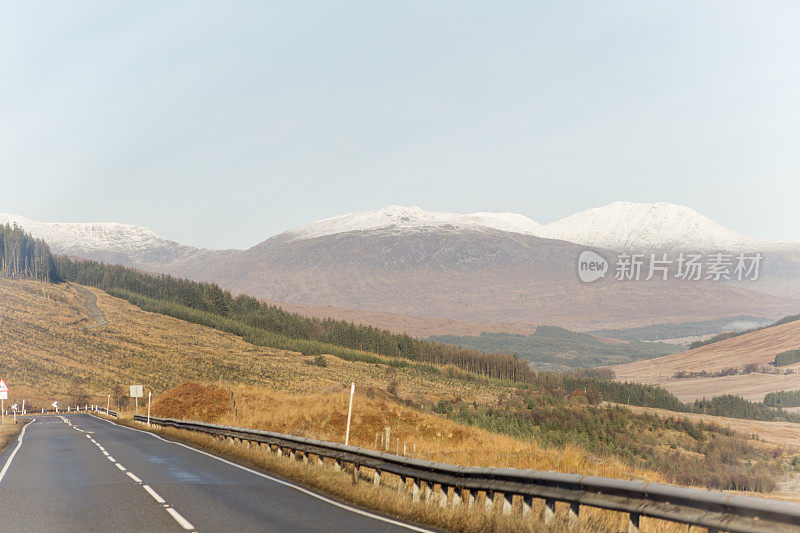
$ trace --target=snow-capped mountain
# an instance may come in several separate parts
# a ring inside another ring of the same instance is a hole
[[[293,240],[311,239],[329,235],[358,231],[369,231],[389,229],[395,229],[399,231],[448,226],[455,228],[475,230],[488,229],[532,235],[540,228],[540,224],[522,215],[513,213],[493,213],[481,212],[470,214],[460,214],[443,212],[425,211],[418,207],[406,207],[393,205],[379,210],[341,215],[321,220],[287,231],[286,236]]]
[[[44,240],[54,253],[74,256],[133,266],[154,263],[170,262],[182,258],[193,256],[199,252],[207,253],[211,251],[189,247],[163,238],[146,228],[139,226],[109,222],[97,223],[78,223],[40,222],[22,216],[10,214],[0,214],[0,224],[16,224],[36,238]]]
[[[312,239],[330,235],[360,231],[392,230],[399,233],[435,227],[475,230],[495,230],[560,240],[583,245],[616,250],[663,250],[680,249],[691,251],[732,250],[738,251],[780,249],[799,245],[796,243],[757,239],[729,230],[690,208],[665,202],[652,203],[615,202],[606,206],[589,209],[548,224],[542,225],[523,215],[512,213],[487,213],[461,214],[425,211],[418,207],[390,206],[380,210],[348,214],[320,220],[288,231],[283,234],[288,240]]]
[[[663,202],[653,203],[615,202],[605,206],[589,209],[545,225],[537,232],[538,236],[615,250],[663,250],[674,249],[697,250],[750,250],[767,246],[772,248],[790,244],[785,242],[761,240],[737,233],[718,224],[691,208]]]
[[[686,321],[748,313],[776,317],[796,312],[800,295],[800,244],[756,240],[726,229],[690,209],[670,204],[636,204],[620,202],[589,210],[543,226],[526,217],[510,213],[453,214],[397,206],[325,219],[274,236],[246,250],[206,250],[180,245],[142,227],[112,223],[44,223],[13,215],[0,215],[0,223],[16,223],[51,246],[54,252],[219,284],[225,289],[270,300],[471,321],[542,323],[589,329]],[[576,260],[586,245],[600,250],[655,249],[757,251],[769,251],[758,286],[736,287],[726,283],[703,282],[696,284],[674,281],[639,284],[633,293],[628,284],[605,281],[584,285],[575,274]],[[783,252],[776,245],[787,245]]]

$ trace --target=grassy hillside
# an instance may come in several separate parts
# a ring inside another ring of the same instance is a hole
[[[306,355],[330,353],[352,360],[362,360],[369,357],[366,352],[423,363],[452,364],[466,371],[493,378],[518,380],[530,372],[528,366],[513,355],[483,352],[416,339],[408,335],[332,319],[320,320],[295,314],[245,295],[233,296],[214,284],[143,273],[132,269],[90,261],[74,261],[64,257],[57,257],[57,271],[63,279],[100,288],[145,309],[237,334],[256,344],[298,351]]]
[[[368,382],[384,388],[394,382],[413,398],[439,397],[454,394],[479,398],[492,397],[499,389],[490,383],[477,383],[443,376],[439,367],[408,367],[399,369],[391,365],[392,359],[371,355],[377,363],[348,362],[337,357],[323,356],[326,366],[320,366],[313,357],[290,351],[253,345],[234,335],[155,313],[145,312],[125,301],[92,288],[109,323],[99,328],[87,329],[90,324],[83,297],[67,284],[56,285],[23,280],[0,279],[0,372],[11,388],[10,399],[47,406],[55,399],[63,403],[86,402],[104,403],[108,394],[113,394],[112,404],[116,405],[127,396],[127,385],[142,382],[158,394],[188,379],[210,382],[221,380],[228,382],[265,385],[293,393],[305,393],[341,387],[351,381]]]
[[[644,361],[634,362],[614,367],[617,379],[663,386],[684,401],[709,398],[723,394],[735,394],[754,401],[761,401],[767,393],[796,388],[800,362],[777,368],[773,364],[777,354],[800,348],[800,321],[792,320],[699,347],[677,354]]]
[[[678,352],[682,348],[675,345],[661,343],[629,342],[603,342],[596,337],[588,334],[575,332],[563,328],[550,326],[539,326],[534,333],[527,335],[519,335],[503,333],[482,333],[478,336],[465,336],[441,335],[430,337],[435,341],[483,351],[514,354],[534,363],[534,367],[543,370],[553,370],[614,365],[642,359],[648,359]]]
[[[762,330],[769,327],[782,325],[791,322],[800,320],[800,314],[783,317],[775,322],[740,330],[728,331],[723,332],[708,339],[696,341],[690,344],[690,348],[697,348],[742,335]]]

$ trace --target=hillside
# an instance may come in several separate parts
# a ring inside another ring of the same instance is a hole
[[[717,377],[675,378],[676,372],[718,372],[730,368],[742,369],[749,364],[764,366],[773,361],[778,353],[800,347],[800,322],[796,321],[745,334],[677,354],[644,361],[634,362],[612,367],[618,379],[660,385],[685,401],[728,393],[736,394],[751,400],[760,401],[767,392],[800,388],[800,364],[781,367],[780,371],[791,370],[793,374],[773,374],[755,373]]]
[[[504,390],[488,383],[447,378],[440,373],[359,362],[348,362],[334,356],[322,356],[323,361],[294,352],[252,345],[237,336],[156,313],[145,312],[123,300],[93,288],[82,289],[93,293],[108,323],[95,328],[83,295],[70,285],[0,278],[0,375],[12,386],[11,399],[22,399],[42,403],[57,400],[67,403],[79,395],[87,401],[100,402],[114,389],[138,382],[146,383],[157,394],[187,380],[210,382],[220,381],[270,386],[289,394],[319,392],[328,389],[339,390],[343,385],[356,381],[385,389],[393,382],[412,398],[424,399],[459,396],[486,402]]]
[[[97,304],[107,317],[108,324],[98,328],[86,329],[91,324],[83,296],[70,286],[20,280],[0,279],[0,375],[11,386],[10,400],[27,399],[29,404],[48,405],[56,399],[64,403],[102,403],[110,392],[122,399],[127,398],[127,385],[143,382],[157,394],[187,380],[210,382],[222,381],[267,386],[290,393],[309,393],[333,388],[337,390],[349,382],[371,383],[384,389],[394,380],[413,398],[450,397],[454,394],[485,400],[498,392],[491,387],[410,370],[402,373],[392,366],[376,373],[373,364],[347,362],[332,356],[324,357],[326,367],[311,363],[315,360],[297,353],[252,345],[233,335],[154,313],[149,313],[96,289],[87,289],[97,296]]]

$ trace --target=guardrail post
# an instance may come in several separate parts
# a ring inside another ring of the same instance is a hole
[[[412,485],[411,489],[412,493],[412,502],[420,502],[420,480],[417,478],[412,478]]]
[[[403,493],[405,491],[406,487],[406,478],[403,476],[398,476],[398,483],[397,488],[399,493]]]
[[[289,449],[288,455],[290,460],[294,460],[296,459],[296,455],[294,450],[293,449]]]
[[[475,505],[476,496],[476,492],[473,488],[468,490],[467,504],[468,508],[473,508]]]
[[[281,446],[276,446],[276,454],[279,458],[280,457],[283,455],[283,450]]]
[[[533,497],[526,495],[522,495],[522,516],[524,517],[530,514],[532,509]]]
[[[640,513],[630,513],[629,516],[628,533],[640,533]]]
[[[429,503],[433,503],[433,492],[434,484],[431,482],[425,481],[421,483],[423,483],[424,497],[425,502]]]
[[[317,455],[317,462],[318,466],[324,466],[324,460],[323,456],[319,455]]]
[[[306,464],[309,462],[308,453],[304,452],[302,452],[301,455],[302,462]]]
[[[484,497],[484,505],[486,512],[492,513],[494,506],[494,499],[495,495],[494,491],[490,491],[486,490],[488,491],[484,491],[485,496]]]
[[[576,502],[571,502],[569,509],[569,525],[572,529],[572,527],[577,527],[579,520],[580,504]]]
[[[439,484],[439,487],[437,496],[438,502],[440,507],[446,507],[448,502],[448,486],[443,484]]]
[[[333,467],[335,471],[340,471],[342,467],[341,465],[341,461],[338,459],[334,459],[334,462]]]
[[[373,484],[376,486],[380,486],[381,480],[381,471],[376,469],[377,470],[374,470],[373,480]]]
[[[552,523],[555,517],[555,510],[556,500],[552,499],[545,499],[544,518],[544,523],[548,524]]]
[[[463,497],[464,493],[463,489],[458,487],[454,487],[453,492],[453,496],[451,505],[454,507],[460,507],[463,503]]]
[[[503,493],[502,508],[502,514],[507,515],[511,513],[513,505],[513,494],[509,493]]]

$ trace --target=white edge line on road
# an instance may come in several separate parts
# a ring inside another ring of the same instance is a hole
[[[168,507],[166,510],[181,527],[186,530],[193,530],[194,526],[179,513],[178,511],[171,507]]]
[[[28,425],[27,423],[23,428],[18,438],[18,444],[9,456],[5,464],[0,472],[0,481],[1,483],[8,470],[16,454],[20,448],[22,444],[24,435]],[[35,422],[35,418],[30,422]]]
[[[372,513],[368,511],[362,510],[326,497],[303,487],[244,466],[199,449],[183,443],[166,439],[157,434],[119,424],[101,417],[95,417],[113,425],[134,431],[140,432],[168,443],[177,445],[207,456],[232,466],[277,483],[297,490],[327,503],[354,513],[411,530],[423,533],[433,533],[432,530],[426,529]]]

